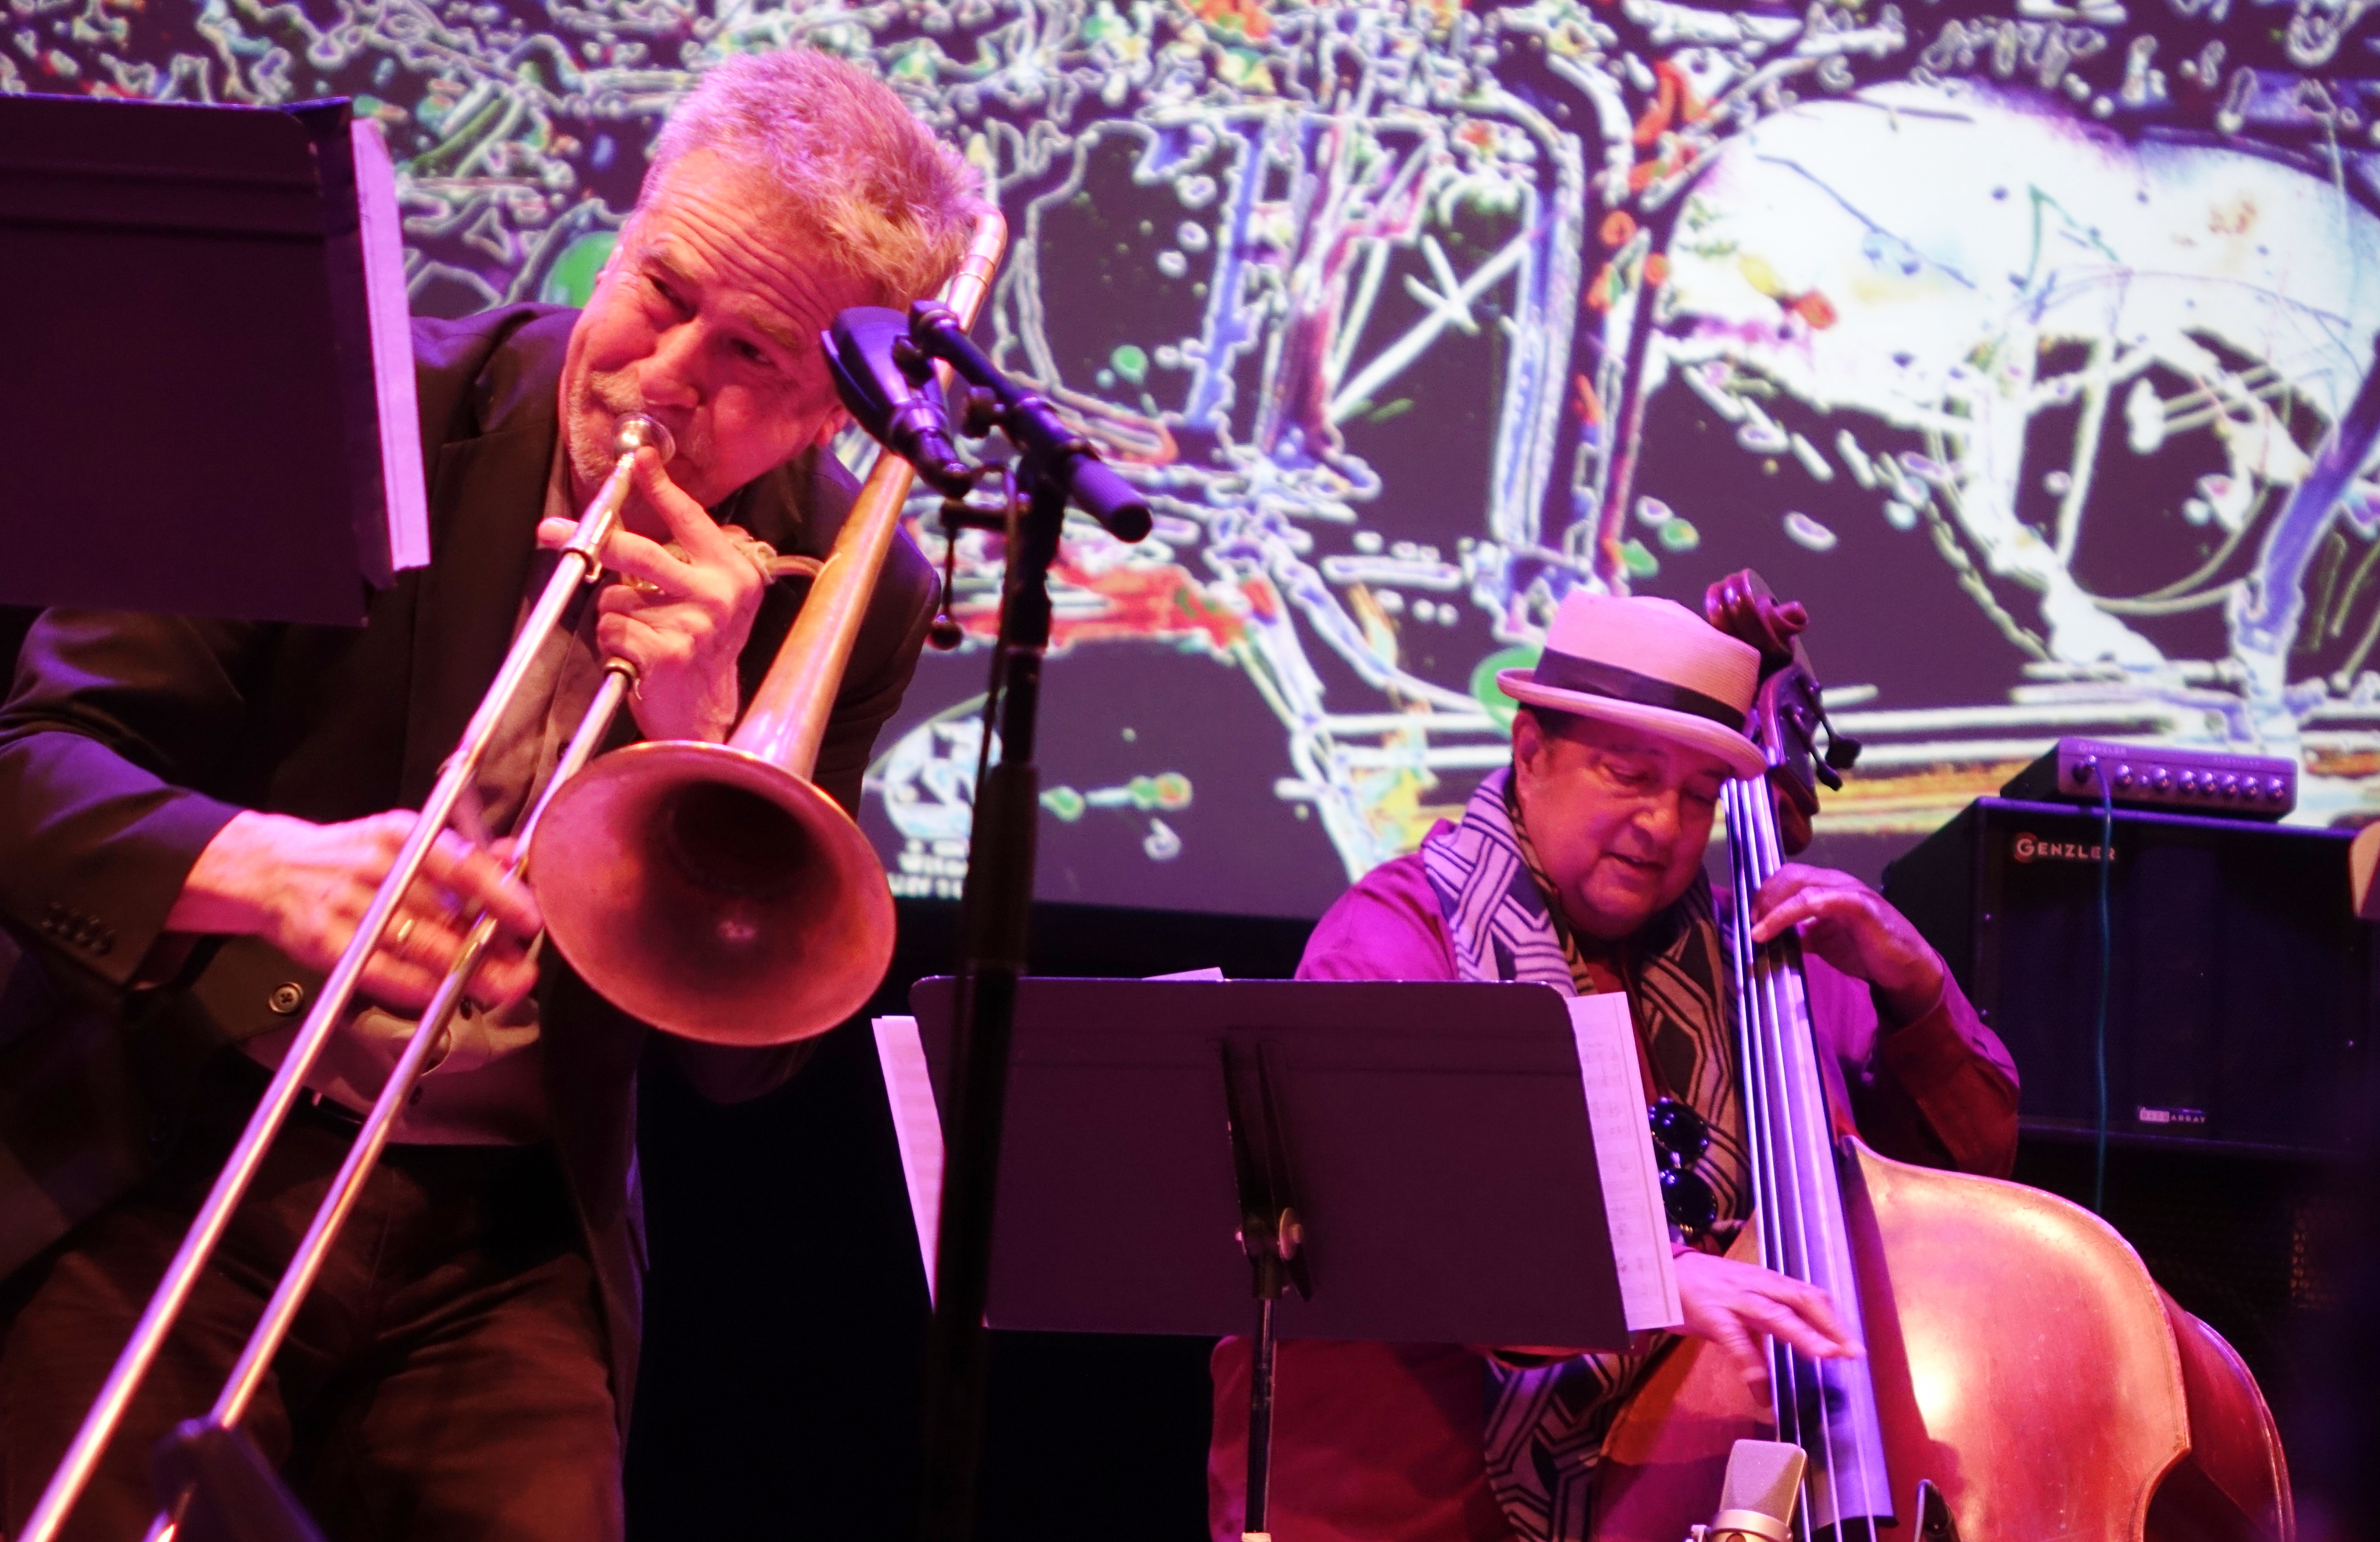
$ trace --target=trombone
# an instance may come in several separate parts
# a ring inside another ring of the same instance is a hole
[[[630,666],[614,660],[516,840],[510,876],[535,870],[571,875],[542,900],[550,936],[569,963],[613,1003],[668,1032],[707,1042],[759,1047],[819,1036],[861,1007],[889,967],[895,929],[889,885],[858,826],[808,781],[850,651],[907,497],[913,469],[890,452],[880,455],[774,662],[726,746],[657,740],[592,759],[634,679]],[[327,1041],[346,1014],[361,974],[439,834],[458,816],[500,723],[577,589],[601,577],[601,550],[620,521],[639,450],[674,451],[667,431],[640,414],[618,422],[613,462],[404,842],[17,1540],[54,1542],[158,1354]],[[205,1421],[227,1430],[239,1424],[431,1056],[443,1040],[497,926],[481,914],[423,1014]],[[1005,245],[1005,220],[987,205],[942,297],[965,323],[981,309]],[[175,1519],[161,1513],[148,1534],[152,1542],[173,1536]]]

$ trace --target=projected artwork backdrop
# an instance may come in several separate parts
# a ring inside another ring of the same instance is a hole
[[[451,315],[507,299],[583,297],[632,198],[653,126],[706,65],[732,51],[801,42],[863,60],[984,168],[1013,225],[1013,247],[982,334],[1066,407],[1153,499],[1158,529],[1132,547],[1080,526],[1062,553],[1044,746],[1043,895],[1104,903],[1312,915],[1366,868],[1412,847],[1506,752],[1496,668],[1528,660],[1552,603],[1580,583],[1681,598],[1747,563],[1815,611],[1812,645],[1840,724],[1870,748],[1821,824],[1827,850],[1872,867],[2064,733],[2139,734],[2302,759],[2301,821],[2380,813],[2380,489],[2358,476],[2337,500],[2298,494],[2370,370],[2380,310],[2380,91],[2365,0],[1692,5],[1640,0],[1289,5],[1268,0],[973,0],[861,6],[14,0],[0,88],[262,103],[343,93],[382,122],[399,161],[415,309]],[[998,551],[969,534],[956,554],[965,650],[928,658],[871,772],[866,817],[900,894],[955,895],[963,870]]]

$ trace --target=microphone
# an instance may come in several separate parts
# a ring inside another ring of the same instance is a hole
[[[1121,540],[1133,543],[1148,536],[1153,522],[1148,504],[1123,479],[1102,462],[1091,443],[1064,421],[1046,399],[1003,374],[968,338],[953,311],[938,300],[919,300],[911,307],[909,335],[919,351],[948,362],[957,377],[975,388],[977,399],[986,402],[1006,438],[1029,457],[1039,457],[1063,479],[1067,499]]]
[[[929,360],[911,340],[907,316],[881,307],[856,307],[841,311],[820,339],[841,400],[863,430],[915,467],[920,480],[947,497],[964,497],[973,483],[950,438],[947,415]]]
[[[1782,1442],[1739,1439],[1734,1443],[1725,1473],[1719,1506],[1709,1525],[1692,1528],[1691,1542],[1790,1542],[1792,1518],[1807,1459],[1800,1446]]]

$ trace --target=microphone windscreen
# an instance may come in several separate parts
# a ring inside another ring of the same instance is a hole
[[[1795,1444],[1739,1439],[1732,1448],[1724,1477],[1719,1511],[1748,1511],[1777,1518],[1779,1523],[1791,1523],[1806,1459],[1804,1451]]]

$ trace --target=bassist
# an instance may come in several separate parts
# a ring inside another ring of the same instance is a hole
[[[1672,601],[1572,593],[1559,609],[1536,669],[1506,672],[1500,683],[1519,702],[1512,768],[1484,782],[1458,826],[1438,825],[1418,852],[1371,872],[1318,923],[1299,970],[1300,978],[1538,980],[1566,991],[1626,990],[1633,1004],[1676,1242],[1686,1333],[1714,1341],[1766,1389],[1769,1334],[1815,1357],[1856,1352],[1820,1291],[1725,1254],[1752,1210],[1728,973],[1728,939],[1702,865],[1725,783],[1761,771],[1764,758],[1743,733],[1759,675],[1760,655]],[[1563,1356],[1503,1351],[1487,1362],[1462,1347],[1294,1342],[1281,1348],[1270,1523],[1282,1542],[1496,1542],[1586,1536],[1603,1436],[1660,1353]],[[1758,940],[1799,928],[1833,1106],[1852,1112],[1869,1142],[1906,1160],[1995,1175],[2008,1172],[2016,1151],[2016,1070],[1913,928],[1870,889],[1843,874],[1789,864],[1761,887],[1752,905]],[[1224,1542],[1240,1535],[1248,1356],[1245,1342],[1227,1339],[1215,1352],[1216,1438],[1209,1463],[1210,1532]]]

